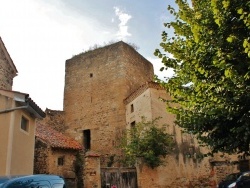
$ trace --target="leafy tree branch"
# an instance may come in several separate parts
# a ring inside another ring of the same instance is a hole
[[[177,115],[176,123],[190,133],[195,134],[199,141],[210,147],[212,153],[221,151],[227,153],[241,152],[249,154],[250,134],[250,2],[245,0],[240,1],[236,0],[210,0],[206,1],[192,0],[192,5],[185,0],[175,0],[179,7],[178,12],[169,6],[169,10],[175,17],[174,21],[164,24],[167,28],[175,29],[174,36],[169,36],[165,30],[162,34],[161,50],[155,49],[155,55],[162,59],[163,67],[162,69],[173,68],[175,72],[175,76],[165,81],[159,81],[172,96],[172,100],[167,101],[167,110]],[[174,57],[168,57],[169,52]]]
[[[162,157],[166,157],[166,156],[171,150],[173,144],[173,140],[171,136],[164,131],[164,125],[160,127],[157,124],[158,118],[152,121],[148,121],[144,118],[142,118],[142,121],[138,123],[132,128],[127,130],[123,136],[122,141],[120,146],[123,151],[125,156],[124,163],[129,166],[134,166],[138,157],[142,158],[143,162],[150,167],[153,168],[157,167],[163,164]]]

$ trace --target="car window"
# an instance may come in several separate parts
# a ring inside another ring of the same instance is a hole
[[[7,186],[7,188],[21,188],[19,187],[26,188],[50,188],[50,186],[48,182],[46,181],[33,181],[32,179],[30,180],[23,180],[25,181],[19,180],[14,182]]]
[[[36,188],[51,188],[47,185],[40,185]]]
[[[64,188],[64,184],[56,183],[58,184],[55,184],[51,187],[56,188]]]

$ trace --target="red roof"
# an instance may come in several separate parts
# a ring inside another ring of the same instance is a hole
[[[59,148],[68,149],[79,150],[83,149],[83,146],[78,142],[72,138],[65,135],[59,132],[48,126],[37,123],[36,130],[36,137],[38,138],[49,145],[53,148]]]

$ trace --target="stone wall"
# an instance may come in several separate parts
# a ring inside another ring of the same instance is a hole
[[[85,157],[84,176],[84,187],[89,188],[87,187],[100,188],[101,186],[101,171],[100,160],[100,156],[92,153],[86,153]]]
[[[54,110],[53,110],[46,108],[45,113],[46,113],[46,117],[41,120],[36,120],[38,121],[42,124],[47,125],[53,128],[54,130],[64,133],[67,128],[66,128],[65,124],[64,115],[64,111]]]
[[[13,80],[13,79],[16,75],[16,74],[8,61],[8,60],[5,56],[3,49],[2,50],[0,45],[0,89],[12,90]]]
[[[35,144],[34,161],[34,174],[49,174],[49,167],[48,163],[49,153],[50,148],[45,144],[42,142],[36,139]]]
[[[76,178],[74,170],[74,163],[75,159],[76,151],[71,150],[59,149],[53,148],[51,151],[50,149],[48,161],[49,163],[49,170],[50,174],[55,174],[63,176],[65,178],[70,179],[74,179]],[[60,166],[59,164],[58,166],[58,158],[63,158],[64,164]]]
[[[54,174],[62,176],[69,181],[74,183],[76,180],[75,170],[74,163],[76,159],[76,157],[77,151],[72,150],[68,149],[60,149],[52,148],[38,139],[36,139],[35,149],[34,160],[34,174]],[[63,158],[63,165],[58,165],[58,160],[59,158]]]
[[[65,85],[64,94],[64,100],[65,122],[68,128],[66,132],[68,133],[81,143],[83,142],[83,130],[90,130],[91,144],[91,150],[99,152],[101,156],[113,155],[119,153],[116,147],[118,139],[122,130],[126,127],[125,112],[125,107],[123,100],[133,91],[146,81],[151,81],[153,78],[153,65],[144,58],[130,46],[122,42],[118,42],[118,43],[78,55],[66,61]]]

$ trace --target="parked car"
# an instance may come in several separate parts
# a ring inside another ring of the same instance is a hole
[[[240,172],[236,173],[234,173],[227,175],[225,179],[219,183],[217,187],[220,188],[233,188],[235,186],[236,180],[243,174]]]
[[[245,172],[237,179],[235,188],[250,188],[250,171],[246,171],[248,172]]]
[[[40,175],[36,175],[18,176],[12,176],[0,177],[0,188],[66,188],[64,178],[61,177],[56,175],[48,175],[38,174]]]

